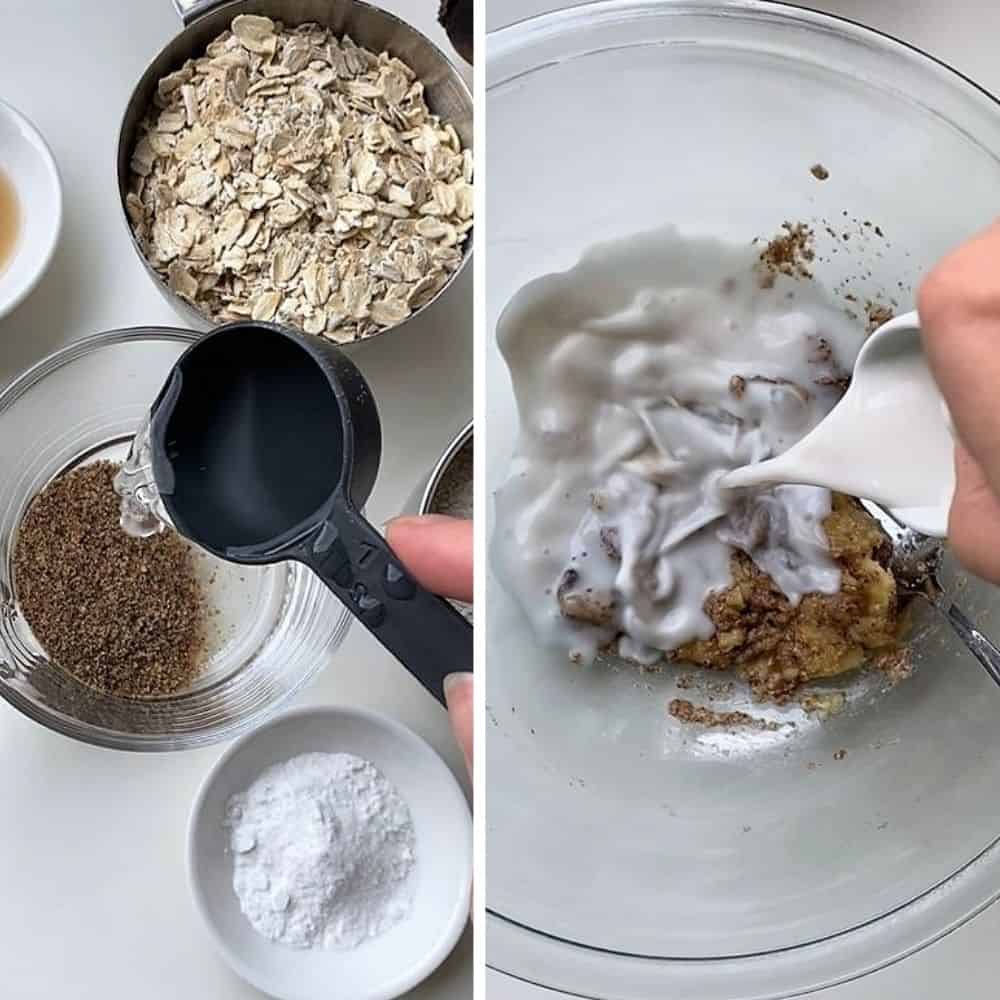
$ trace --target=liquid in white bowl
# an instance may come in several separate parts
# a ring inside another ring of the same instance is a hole
[[[16,191],[10,179],[0,166],[0,272],[3,271],[15,254],[21,228],[21,209]]]

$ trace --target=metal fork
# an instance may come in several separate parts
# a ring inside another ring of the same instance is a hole
[[[946,597],[938,581],[937,575],[943,553],[942,541],[921,534],[897,521],[889,512],[873,502],[864,500],[863,505],[870,514],[878,520],[889,536],[893,546],[890,568],[901,591],[910,595],[922,597],[946,619],[967,648],[996,682],[1000,686],[1000,649],[974,625],[956,604]]]

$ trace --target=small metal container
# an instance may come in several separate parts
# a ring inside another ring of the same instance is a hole
[[[473,421],[469,421],[447,447],[429,474],[419,482],[408,499],[402,513],[422,515],[432,513],[437,492],[451,464],[466,444],[473,440]]]
[[[188,59],[203,54],[208,44],[230,25],[233,18],[242,14],[259,14],[292,26],[312,22],[328,27],[340,36],[348,33],[357,44],[376,52],[387,51],[408,65],[424,84],[427,102],[432,111],[454,127],[464,146],[473,148],[473,101],[471,92],[450,59],[424,35],[396,16],[361,0],[197,0],[193,3],[173,0],[185,26],[149,63],[134,89],[126,107],[120,127],[117,151],[117,178],[122,219],[136,253],[161,294],[186,323],[204,332],[218,324],[171,290],[148,261],[133,232],[125,207],[129,181],[129,167],[139,125],[151,103],[160,79],[179,68]],[[400,323],[364,337],[366,341],[401,328],[434,303],[466,267],[472,251],[473,233],[470,229],[463,244],[463,260],[435,296]]]
[[[420,481],[410,496],[402,513],[423,515],[433,513],[438,491],[452,464],[465,446],[473,441],[473,423],[471,420],[449,444],[426,479]],[[468,603],[452,599],[452,604],[464,615],[469,622],[473,622],[473,606]]]

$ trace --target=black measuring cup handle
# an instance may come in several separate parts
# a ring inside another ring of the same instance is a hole
[[[300,552],[298,558],[309,566],[362,624],[422,683],[437,700],[444,704],[443,680],[450,672],[473,670],[473,628],[447,601],[422,588],[403,567],[382,536],[342,497],[335,505],[335,510]]]

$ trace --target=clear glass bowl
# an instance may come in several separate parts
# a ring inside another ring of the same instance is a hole
[[[139,328],[106,332],[78,341],[37,364],[0,393],[0,656],[0,694],[30,718],[67,735],[92,744],[130,750],[172,750],[201,746],[231,737],[257,723],[283,704],[325,665],[346,634],[351,616],[311,572],[296,564],[241,568],[198,551],[196,564],[214,614],[204,665],[196,683],[183,693],[154,699],[130,699],[105,695],[83,685],[49,661],[20,612],[11,567],[18,526],[30,500],[58,474],[86,462],[104,458],[122,461],[130,442],[176,359],[199,335],[167,328]]]
[[[621,1000],[680,995],[716,1000],[795,996],[885,965],[939,937],[992,901],[1000,887],[996,782],[1000,743],[1000,692],[947,628],[916,608],[913,678],[890,689],[874,674],[860,674],[847,685],[848,708],[823,724],[794,707],[774,712],[796,728],[741,736],[684,727],[666,712],[678,672],[647,675],[608,663],[581,672],[538,646],[512,601],[488,574],[489,963],[500,971],[575,994]],[[1000,116],[996,100],[942,64],[892,39],[835,18],[782,5],[752,2],[626,3],[596,3],[522,22],[489,36],[487,71],[489,142],[487,313],[490,329],[516,289],[543,273],[566,269],[589,244],[673,222],[686,232],[743,241],[776,233],[784,220],[812,221],[817,233],[816,277],[830,288],[849,277],[857,299],[894,299],[907,310],[921,274],[947,250],[993,219],[1000,187]],[[517,421],[509,376],[490,335],[487,350],[487,488],[491,494],[506,477]],[[984,629],[1000,636],[996,591],[950,574],[957,598]],[[818,162],[830,172],[822,182],[810,170]]]

